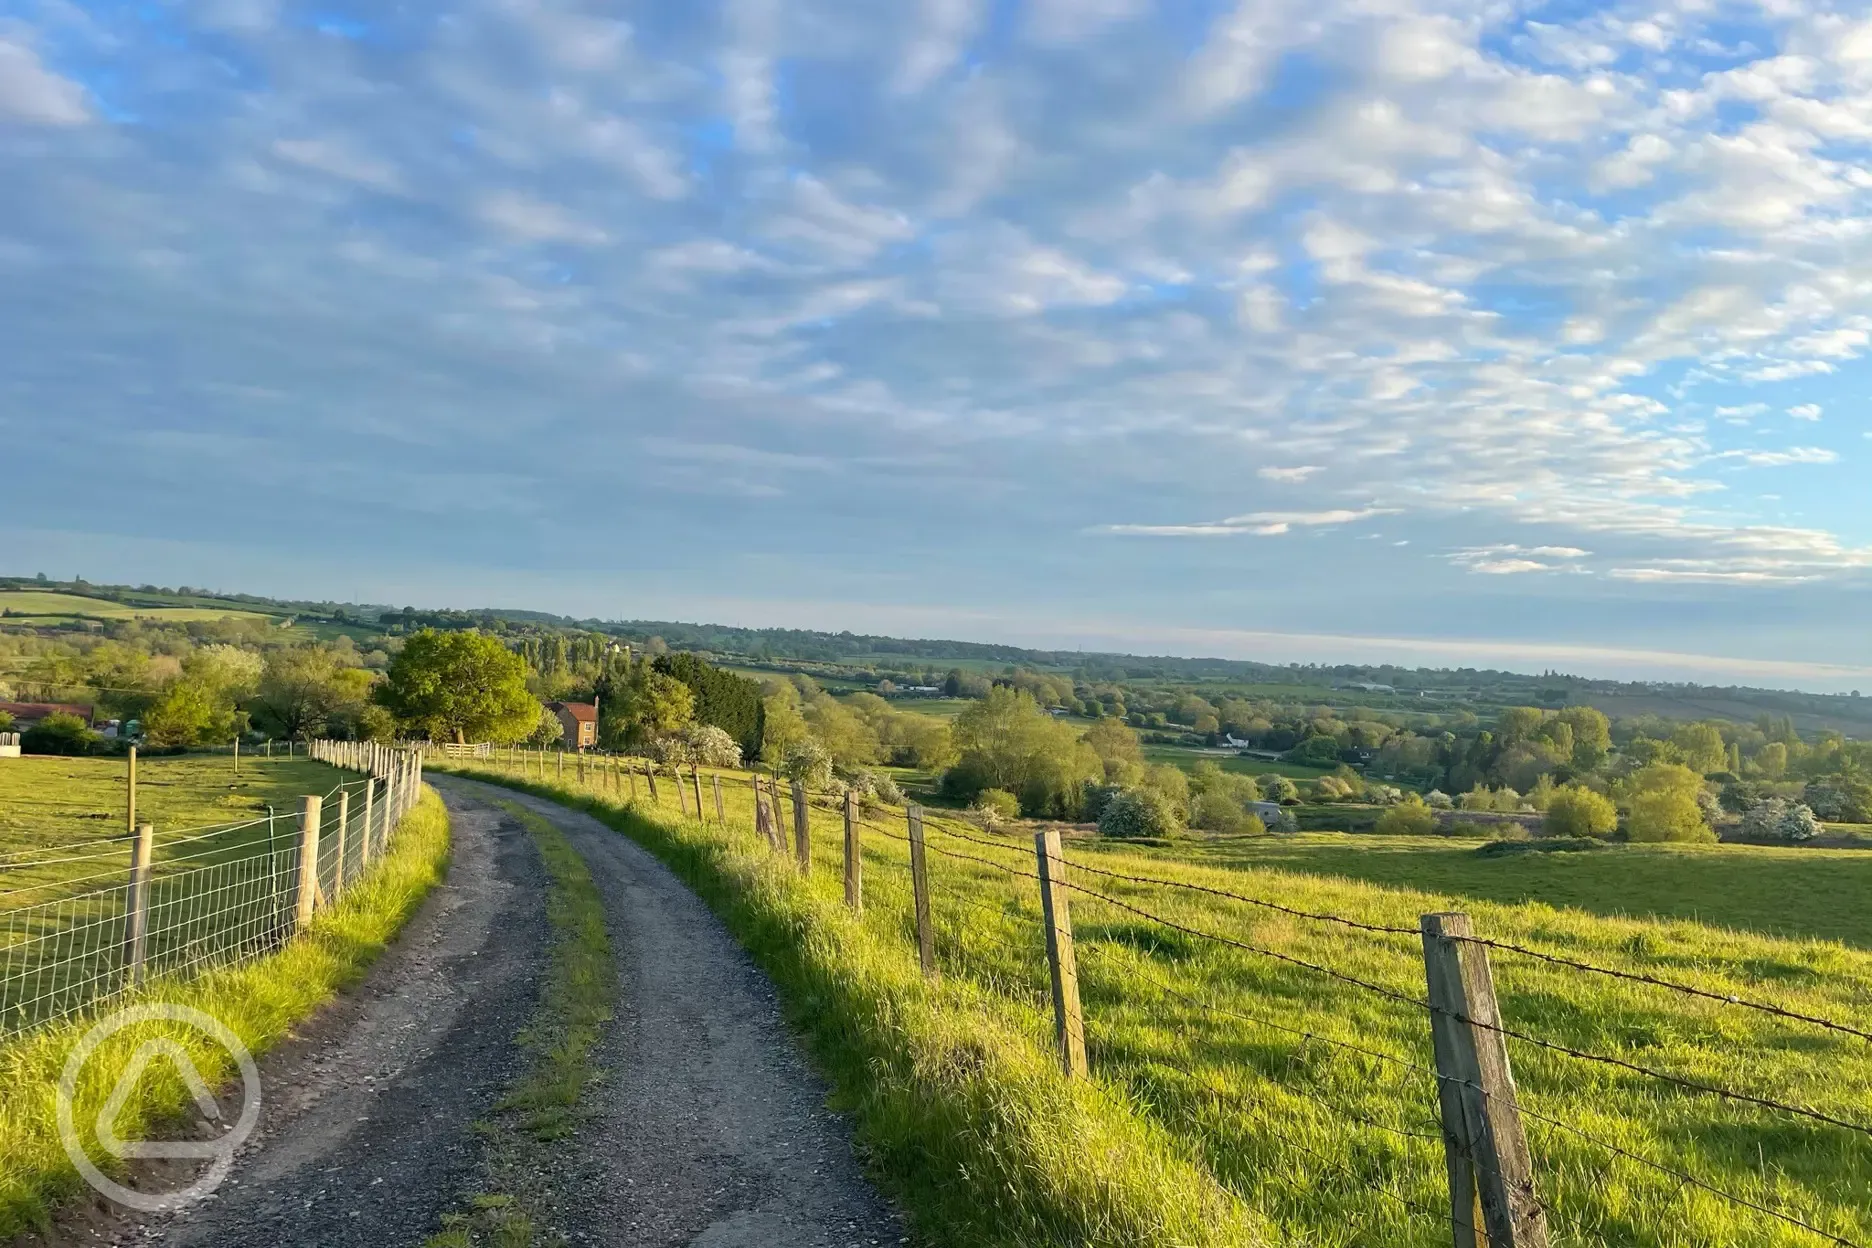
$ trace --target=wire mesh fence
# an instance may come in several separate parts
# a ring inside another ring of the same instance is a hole
[[[363,770],[363,775],[339,778],[327,793],[303,798],[301,810],[216,826],[161,831],[143,824],[135,833],[0,854],[0,1040],[82,1012],[156,978],[186,977],[265,955],[283,946],[319,908],[336,903],[348,885],[363,877],[420,791],[420,761],[409,753],[384,751],[381,755],[332,754],[326,761]],[[302,859],[316,868],[302,876]]]
[[[1183,880],[1154,862],[1105,855],[1067,841],[1049,885],[1043,847],[956,818],[835,793],[796,793],[786,777],[615,758],[497,750],[455,764],[692,819],[808,872],[844,871],[844,896],[867,928],[927,954],[926,972],[1001,1002],[1097,1094],[1159,1123],[1197,1149],[1220,1183],[1282,1226],[1319,1228],[1322,1202],[1335,1211],[1322,1243],[1549,1245],[1657,1244],[1872,1245],[1872,1100],[1865,1085],[1871,976],[1845,976],[1823,997],[1772,999],[1756,961],[1722,967],[1681,958],[1613,965],[1547,939],[1502,940],[1471,931],[1462,915],[1405,915],[1317,905],[1310,896],[1250,889],[1209,871]],[[1059,933],[1073,953],[1071,975],[1060,974]],[[1075,1062],[1066,1037],[1077,1032],[1085,1055]]]

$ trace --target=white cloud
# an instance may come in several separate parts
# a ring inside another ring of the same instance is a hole
[[[30,47],[0,37],[0,123],[9,120],[41,125],[66,126],[82,124],[91,118],[84,90],[76,84],[48,70]]]
[[[1315,511],[1264,511],[1229,517],[1219,521],[1188,524],[1114,524],[1103,526],[1097,531],[1111,534],[1178,537],[1208,537],[1241,535],[1276,536],[1287,534],[1295,527],[1338,526],[1381,515],[1395,514],[1391,509],[1390,508],[1334,509]]]
[[[1820,405],[1812,403],[1807,403],[1786,408],[1787,415],[1795,419],[1805,421],[1819,421],[1824,411]]]
[[[477,207],[482,219],[510,235],[529,242],[560,242],[594,246],[608,241],[605,232],[582,220],[562,206],[515,191],[500,191],[486,196]]]
[[[1820,465],[1836,463],[1839,459],[1838,453],[1828,448],[1804,447],[1795,447],[1779,451],[1733,450],[1717,453],[1713,458],[1717,460],[1735,460],[1752,467],[1775,467],[1795,465]]]
[[[1256,474],[1264,479],[1285,483],[1297,483],[1302,482],[1324,470],[1320,466],[1307,465],[1289,467],[1267,466],[1258,469]]]
[[[1027,9],[1030,31],[1034,38],[1044,43],[1057,44],[1073,43],[1087,38],[1114,24],[1138,17],[1148,11],[1151,0],[1028,0]]]
[[[337,178],[388,193],[403,193],[405,184],[397,169],[390,162],[353,150],[345,140],[330,138],[277,139],[272,146],[274,154],[285,161]]]

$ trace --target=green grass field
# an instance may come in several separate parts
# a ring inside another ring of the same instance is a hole
[[[132,605],[79,595],[29,590],[0,590],[0,611],[8,611],[15,617],[28,617],[21,622],[40,623],[73,619],[122,620],[141,618],[169,622],[184,622],[223,619],[231,616],[264,619],[276,618],[263,613],[240,608],[151,606]]]
[[[303,758],[242,756],[239,775],[229,754],[197,754],[140,759],[138,782],[138,819],[154,824],[160,838],[182,830],[264,817],[269,803],[282,815],[296,814],[302,794],[324,794],[339,776],[330,766]],[[22,858],[25,851],[49,845],[73,845],[125,834],[127,760],[28,756],[0,761],[0,861]]]
[[[1425,1011],[1302,965],[1306,962],[1413,1000],[1425,992],[1417,937],[1363,932],[1162,884],[1106,879],[1096,869],[1233,891],[1300,909],[1413,930],[1421,913],[1463,908],[1483,934],[1606,966],[1779,1004],[1864,1028],[1872,995],[1862,859],[1851,854],[1746,848],[1475,859],[1472,844],[1319,838],[1146,850],[1093,841],[1071,842],[1074,916],[1093,1081],[1070,1087],[1053,1071],[1046,963],[1028,841],[1011,835],[989,849],[937,832],[930,840],[940,982],[927,986],[917,974],[901,812],[879,810],[864,837],[864,917],[848,916],[838,902],[841,838],[834,810],[814,812],[813,879],[805,882],[752,836],[751,794],[738,776],[725,783],[727,832],[681,819],[667,779],[660,802],[598,812],[669,860],[718,908],[778,983],[889,1186],[947,1243],[1442,1245],[1449,1242],[1445,1177]],[[1872,1137],[1686,1089],[1514,1040],[1511,1049],[1554,1244],[1572,1246],[1800,1245],[1825,1241],[1681,1181],[1677,1171],[1860,1244],[1872,1235]],[[1723,1004],[1499,952],[1495,972],[1506,1024],[1542,1040],[1862,1122],[1872,1101],[1872,1049],[1863,1041]],[[619,789],[590,783],[587,793],[621,803]]]

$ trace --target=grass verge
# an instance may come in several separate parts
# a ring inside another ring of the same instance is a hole
[[[554,1144],[577,1128],[581,1096],[598,1076],[591,1056],[613,1014],[615,963],[604,919],[603,902],[581,857],[555,825],[516,803],[498,804],[521,823],[533,838],[551,879],[546,904],[551,940],[541,1004],[520,1042],[530,1055],[529,1067],[487,1120],[477,1125],[487,1150],[485,1167],[491,1190],[467,1197],[464,1210],[444,1216],[444,1231],[426,1241],[426,1248],[522,1248],[557,1241],[548,1229],[553,1221],[547,1195]]]
[[[348,890],[340,904],[315,919],[305,935],[264,959],[186,979],[158,979],[133,996],[112,998],[111,1007],[138,1002],[175,1003],[195,1007],[223,1021],[256,1055],[284,1038],[292,1027],[362,975],[447,871],[449,828],[446,810],[433,792],[427,791],[404,819],[371,874]],[[91,1021],[82,1017],[35,1030],[0,1049],[0,1238],[47,1226],[55,1209],[84,1192],[83,1182],[63,1150],[56,1128],[56,1087],[69,1052]],[[77,1084],[74,1111],[77,1123],[93,1122],[139,1045],[155,1036],[168,1036],[182,1047],[211,1087],[234,1073],[232,1057],[193,1029],[153,1023],[125,1028],[104,1044],[84,1069]],[[140,1139],[193,1102],[173,1063],[157,1062],[140,1078],[115,1122],[119,1138]],[[109,1174],[116,1162],[94,1153],[94,1159]]]
[[[650,849],[712,906],[779,989],[789,1017],[835,1090],[835,1106],[853,1115],[874,1176],[900,1201],[923,1240],[963,1248],[1067,1244],[1092,1248],[1205,1248],[1275,1242],[1260,1217],[1215,1181],[1186,1144],[1136,1112],[1118,1088],[1063,1078],[1048,1041],[1050,1023],[1041,1008],[960,976],[926,982],[892,905],[864,918],[845,909],[836,875],[823,867],[807,880],[748,834],[727,835],[689,820],[558,787],[467,767],[450,769],[584,810]]]

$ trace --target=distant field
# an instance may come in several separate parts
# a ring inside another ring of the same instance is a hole
[[[327,765],[300,759],[243,757],[238,779],[228,755],[190,755],[142,760],[139,765],[138,819],[152,823],[160,836],[183,829],[236,822],[264,816],[270,803],[281,816],[296,817],[300,795],[326,793],[339,775]],[[125,834],[126,768],[125,760],[30,757],[0,760],[0,856],[18,860],[21,851],[48,845],[66,846]]]
[[[1587,694],[1582,700],[1612,717],[1651,715],[1680,720],[1723,719],[1749,724],[1765,713],[1779,718],[1782,713],[1748,701],[1721,697],[1685,697],[1662,693],[1627,695]],[[1854,715],[1826,715],[1794,711],[1792,718],[1797,728],[1806,732],[1832,730],[1863,739],[1872,728],[1872,699],[1863,699],[1864,713]]]
[[[1142,748],[1146,760],[1153,763],[1166,762],[1188,769],[1200,762],[1214,762],[1226,771],[1248,775],[1281,775],[1296,779],[1314,779],[1331,773],[1334,769],[1283,762],[1241,757],[1233,754],[1220,754],[1185,746],[1146,745]]]
[[[892,707],[897,710],[926,715],[947,720],[954,718],[974,703],[972,699],[958,698],[895,698],[890,700]]]
[[[1508,906],[1537,902],[1603,916],[1685,921],[1779,937],[1833,940],[1872,950],[1872,943],[1872,852],[1740,845],[1702,846],[1626,845],[1595,853],[1524,853],[1492,858],[1477,856],[1478,842],[1438,837],[1398,837],[1321,832],[1287,836],[1214,840],[1156,852],[1183,861],[1250,869],[1267,869],[1425,891],[1446,898],[1458,909],[1472,900]]]
[[[8,611],[17,617],[50,617],[64,619],[87,618],[105,620],[122,620],[141,618],[181,622],[222,619],[230,616],[263,619],[275,618],[260,612],[235,608],[134,606],[96,598],[53,592],[8,590],[0,592],[0,610]]]

